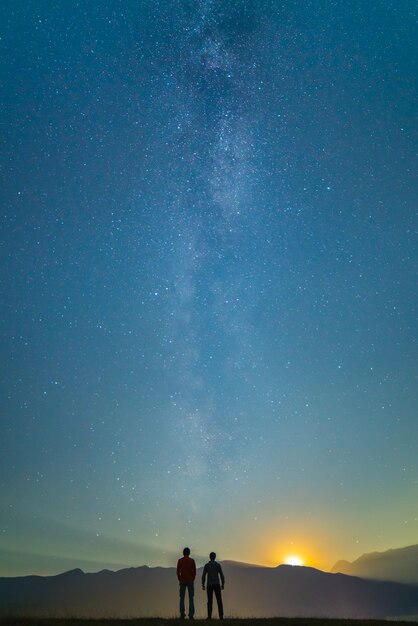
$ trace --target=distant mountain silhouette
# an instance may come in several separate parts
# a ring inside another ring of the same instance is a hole
[[[418,615],[418,586],[367,580],[340,574],[332,574],[305,567],[295,567],[284,565],[275,568],[238,564],[228,561],[223,563],[226,580],[224,603],[227,616],[246,617],[301,616],[347,618],[379,618]],[[11,578],[0,578],[0,614],[14,613],[40,615],[44,614],[60,616],[157,616],[171,617],[177,615],[178,601],[178,588],[175,569],[143,566],[114,572],[106,570],[88,575],[77,569],[55,576],[44,577],[34,576]],[[205,616],[206,596],[200,588],[201,568],[197,577],[196,594],[197,616]]]
[[[366,553],[356,560],[352,562],[344,561],[338,561],[333,567],[331,571],[335,573],[338,572],[346,574],[379,580],[395,581],[397,582],[418,584],[418,545],[413,545],[403,548],[397,549],[393,549],[383,552]]]

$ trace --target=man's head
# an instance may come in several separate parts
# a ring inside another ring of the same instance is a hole
[[[186,547],[183,550],[183,555],[185,556],[189,556],[190,554],[190,548]]]
[[[216,559],[216,554],[215,552],[211,552],[209,556],[212,561]]]

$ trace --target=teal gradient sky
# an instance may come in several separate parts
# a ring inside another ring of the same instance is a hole
[[[274,565],[295,554],[311,565],[329,569],[338,558],[354,559],[362,553],[418,543],[417,294],[416,144],[417,49],[416,8],[410,1],[270,0],[111,0],[80,2],[18,0],[1,6],[2,108],[1,270],[0,575],[47,574],[78,566],[88,571],[132,565],[173,565],[186,543],[201,564],[211,549],[220,558]]]

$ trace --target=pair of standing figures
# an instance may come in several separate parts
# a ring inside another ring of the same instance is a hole
[[[204,591],[206,583],[207,597],[207,605],[208,619],[212,618],[213,594],[215,594],[218,607],[219,618],[223,620],[223,607],[221,589],[223,590],[225,580],[221,565],[216,560],[216,554],[212,551],[209,556],[210,560],[204,567],[202,575],[202,588]],[[180,606],[180,618],[185,619],[185,599],[186,589],[188,590],[189,602],[189,619],[194,619],[194,582],[196,575],[196,565],[194,560],[190,556],[190,549],[186,547],[183,551],[183,558],[178,559],[177,568],[177,575],[179,582]]]

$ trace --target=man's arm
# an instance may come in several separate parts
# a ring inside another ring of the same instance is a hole
[[[195,579],[196,575],[196,564],[193,558],[192,560],[192,572],[193,580]]]
[[[207,565],[205,565],[202,574],[202,587],[204,590],[205,586],[205,580],[207,573]]]
[[[177,577],[180,582],[180,558],[177,563]]]
[[[225,579],[221,565],[219,563],[219,574],[221,579],[222,587],[224,589]]]

